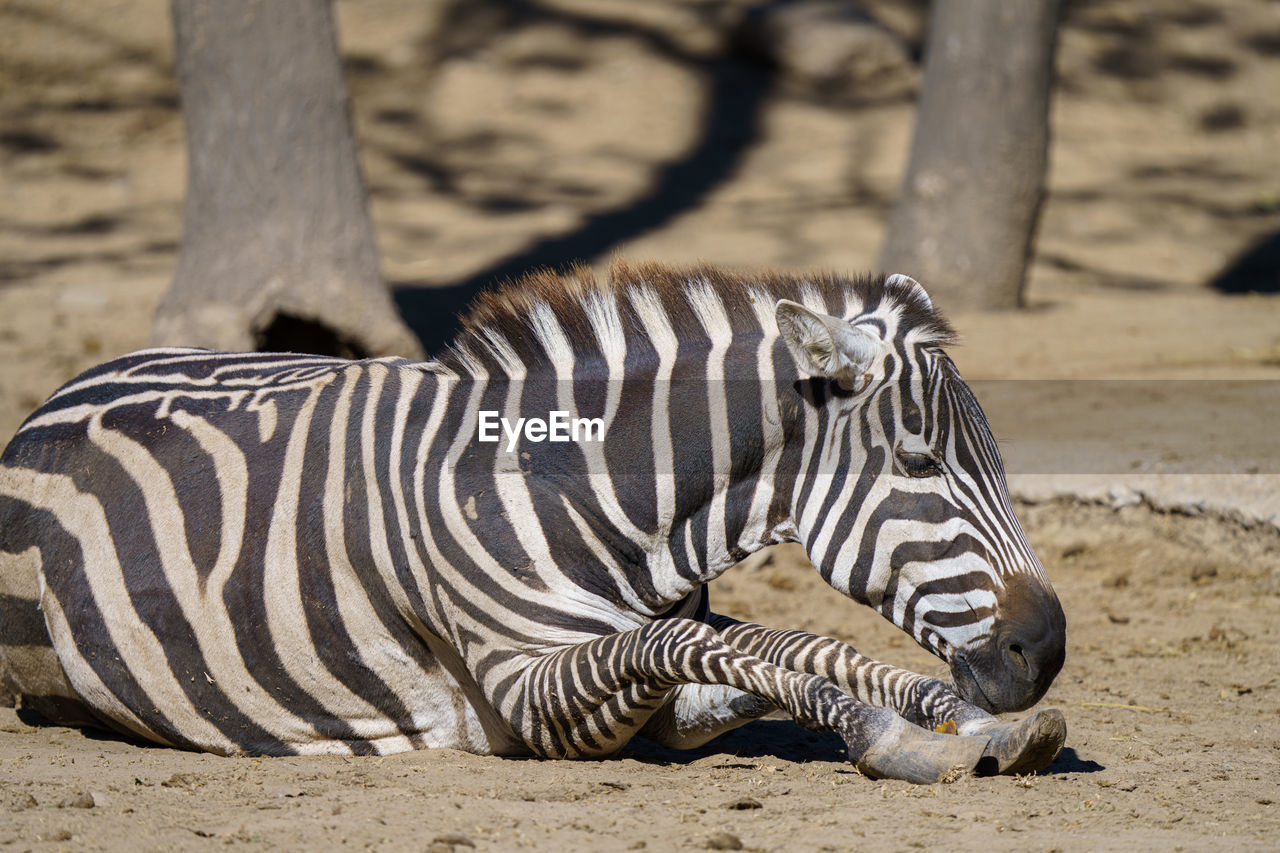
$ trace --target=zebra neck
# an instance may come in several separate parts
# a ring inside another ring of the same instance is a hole
[[[677,379],[654,386],[652,406],[632,412],[630,428],[616,434],[646,434],[653,474],[633,472],[620,496],[622,508],[649,535],[644,571],[662,591],[664,600],[673,601],[716,577],[747,556],[765,546],[795,539],[795,526],[791,519],[792,476],[779,476],[783,466],[794,469],[789,437],[804,426],[797,407],[787,401],[794,396],[792,377],[774,378],[771,341],[761,341],[762,358],[751,365],[751,378],[724,378],[743,374],[730,371],[691,381]],[[675,368],[674,376],[688,375]]]
[[[509,525],[522,550],[503,557],[514,565],[555,565],[554,573],[592,594],[623,603],[638,612],[657,615],[762,546],[794,539],[790,477],[779,471],[796,469],[788,433],[802,427],[793,376],[774,377],[774,358],[788,359],[776,342],[758,335],[727,349],[686,347],[605,364],[581,363],[501,376],[472,376],[451,381],[450,399],[462,427],[444,428],[460,440],[445,455],[456,468],[445,477],[470,522]],[[520,436],[511,446],[504,431],[498,443],[475,442],[481,412],[496,412],[512,426],[521,418],[547,418],[553,411],[567,411],[570,418],[600,418],[604,439],[557,443]]]

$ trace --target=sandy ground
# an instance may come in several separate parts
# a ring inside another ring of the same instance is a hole
[[[837,743],[779,722],[760,723],[685,755],[638,743],[622,759],[589,763],[511,761],[440,751],[377,759],[228,759],[150,748],[74,730],[29,726],[16,711],[0,709],[0,847],[110,849],[373,847],[380,849],[897,849],[946,845],[995,849],[1275,849],[1280,837],[1280,544],[1274,407],[1280,370],[1280,302],[1276,267],[1252,280],[1265,294],[1231,294],[1242,257],[1280,230],[1280,7],[1273,3],[1104,0],[1073,5],[1062,33],[1049,198],[1024,313],[955,318],[966,343],[953,354],[982,396],[1014,472],[1028,478],[1020,512],[1066,606],[1070,640],[1067,665],[1046,700],[1068,715],[1068,748],[1045,774],[921,787],[868,781],[842,762]],[[725,3],[544,0],[545,15],[488,14],[489,4],[447,24],[408,0],[338,3],[357,129],[386,271],[409,315],[456,301],[470,286],[538,264],[612,256],[784,267],[873,268],[910,139],[913,72],[835,97],[726,53]],[[146,344],[152,311],[172,272],[180,227],[184,159],[165,3],[0,0],[0,433],[7,436],[53,388],[98,361]],[[938,665],[886,623],[827,590],[793,552],[718,580],[714,606],[736,615],[846,638],[865,652],[928,672]],[[1144,502],[1127,488],[1139,474],[1172,478],[1186,499]],[[872,2],[909,45],[920,37],[914,3]],[[1046,477],[1092,476],[1100,503],[1057,498]]]

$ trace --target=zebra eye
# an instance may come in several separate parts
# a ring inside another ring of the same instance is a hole
[[[938,476],[942,471],[941,466],[930,454],[903,451],[899,450],[896,454],[896,458],[908,476],[919,478]]]

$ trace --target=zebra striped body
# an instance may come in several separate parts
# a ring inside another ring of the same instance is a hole
[[[1061,611],[1009,508],[994,444],[969,393],[937,345],[947,334],[914,281],[741,279],[706,269],[683,273],[655,267],[615,270],[613,282],[537,279],[479,304],[455,347],[437,362],[343,360],[294,355],[155,350],[132,354],[89,371],[59,391],[27,421],[3,454],[0,486],[0,664],[15,691],[53,715],[87,718],[162,743],[223,753],[385,753],[428,747],[572,757],[609,754],[638,731],[688,746],[778,707],[808,725],[840,731],[861,767],[914,778],[875,757],[921,736],[897,715],[925,726],[956,719],[967,738],[930,737],[916,746],[949,762],[963,745],[969,765],[996,752],[1002,768],[1027,766],[1026,734],[985,713],[1026,707],[1041,695],[1061,663]],[[879,610],[952,665],[957,689],[870,661],[831,641],[740,625],[707,612],[704,585],[757,548],[799,539],[828,583]],[[543,417],[558,410],[604,422],[603,442],[478,441],[481,412]],[[815,367],[809,317],[868,332],[848,341],[854,360],[868,340],[880,344],[854,371]],[[1047,764],[1062,736],[1033,731],[1034,761]]]

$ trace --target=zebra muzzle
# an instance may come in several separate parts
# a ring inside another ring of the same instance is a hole
[[[966,700],[991,713],[1018,711],[1031,707],[1045,694],[1063,665],[1065,658],[1065,619],[1060,603],[1052,590],[1030,581],[1016,581],[1007,585],[1001,596],[1000,617],[996,631],[977,644],[955,651],[951,661],[952,678],[958,692]]]

